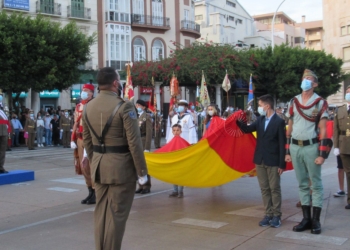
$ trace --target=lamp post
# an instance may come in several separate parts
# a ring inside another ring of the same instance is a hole
[[[280,7],[285,1],[286,0],[283,0],[278,7],[275,13],[274,14],[271,27],[271,32],[272,36],[271,38],[272,44],[271,42],[272,50],[273,52],[274,46],[274,28],[275,18],[278,11]]]

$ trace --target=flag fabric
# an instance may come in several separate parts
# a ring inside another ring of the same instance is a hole
[[[204,75],[204,73],[202,70],[201,90],[200,88],[200,103],[206,108],[210,103],[210,98],[208,93],[207,86]]]
[[[152,76],[152,88],[149,104],[148,108],[153,112],[156,112],[157,108],[156,97],[155,90],[154,79]]]
[[[124,98],[128,100],[132,100],[134,97],[134,93],[132,81],[130,65],[128,62],[127,67],[127,76],[125,90]]]
[[[179,93],[179,83],[175,75],[173,74],[172,78],[170,82],[170,94],[171,96],[176,98],[176,97]]]
[[[229,80],[227,72],[226,73],[226,74],[222,84],[222,88],[227,92],[229,91],[231,87],[230,80]]]
[[[252,74],[250,77],[249,87],[248,102],[248,106],[250,106],[250,103],[254,100],[253,87],[252,78]]]

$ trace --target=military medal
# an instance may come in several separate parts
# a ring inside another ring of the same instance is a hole
[[[347,129],[346,132],[346,136],[349,137],[350,137],[350,129]]]
[[[318,115],[319,111],[316,107],[312,112],[312,116],[315,117]]]
[[[146,118],[143,118],[143,121],[146,121]]]

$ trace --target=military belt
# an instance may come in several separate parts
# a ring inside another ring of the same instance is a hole
[[[111,146],[97,145],[93,145],[93,152],[104,154],[105,153],[126,153],[130,152],[129,147],[128,145],[120,146]]]
[[[64,126],[69,126],[71,124],[61,124]]]
[[[340,133],[338,134],[342,135],[346,135],[346,131],[340,131]]]
[[[141,133],[141,137],[145,137],[146,135],[146,133]]]
[[[27,126],[30,128],[34,128],[34,126]]]
[[[318,139],[316,138],[314,138],[310,140],[297,140],[292,138],[291,141],[291,143],[297,145],[301,147],[311,145],[317,143],[318,143]]]

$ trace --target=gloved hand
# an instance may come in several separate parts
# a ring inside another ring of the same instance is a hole
[[[144,150],[144,152],[151,152],[148,150]]]
[[[335,156],[341,155],[340,154],[339,148],[334,148],[334,151],[333,152]]]
[[[140,175],[138,181],[140,185],[144,185],[148,180],[148,179],[147,175],[141,177],[140,178]]]
[[[70,133],[71,132],[74,130],[70,129]]]
[[[72,149],[76,149],[77,147],[76,143],[73,141],[71,141],[70,145]]]
[[[63,132],[63,129],[61,129],[60,132]]]

